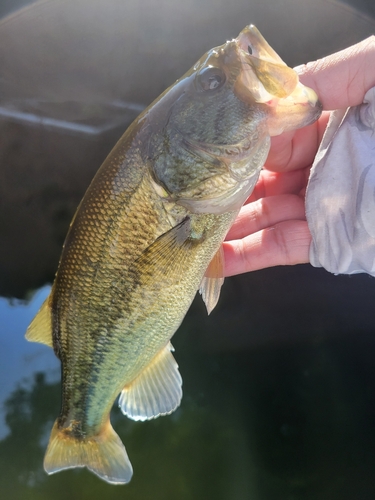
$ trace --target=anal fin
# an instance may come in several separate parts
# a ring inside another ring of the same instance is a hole
[[[49,303],[49,297],[47,297],[36,315],[30,324],[26,332],[25,338],[29,341],[42,343],[51,347],[53,347],[52,334],[52,312]]]
[[[210,314],[217,304],[218,300],[219,300],[221,288],[224,282],[224,254],[222,246],[221,246],[211,261],[201,282],[199,291],[206,306],[208,314]]]
[[[119,406],[122,412],[130,418],[134,420],[143,421],[172,413],[179,406],[182,396],[182,379],[178,370],[178,366],[171,352],[173,348],[169,342],[168,345],[160,351],[152,361],[140,374],[137,378],[125,387],[121,393],[119,400]]]

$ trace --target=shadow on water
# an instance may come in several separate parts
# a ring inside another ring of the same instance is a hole
[[[314,2],[242,0],[230,2],[187,0],[180,4],[171,0],[128,0],[57,0],[41,2],[0,23],[0,179],[0,296],[27,298],[29,302],[0,300],[0,498],[34,500],[111,498],[181,500],[373,500],[375,496],[375,354],[374,280],[366,276],[336,277],[308,266],[269,269],[226,280],[218,308],[208,317],[198,296],[173,341],[184,382],[182,406],[170,416],[143,423],[131,422],[115,406],[111,422],[126,446],[135,471],[131,484],[113,488],[85,470],[67,471],[48,477],[41,467],[50,429],[59,411],[60,397],[57,361],[48,347],[26,343],[23,337],[27,326],[48,292],[47,286],[33,295],[32,291],[53,279],[67,226],[92,176],[119,136],[139,111],[186,70],[207,49],[237,35],[247,22],[255,22],[276,50],[292,65],[320,57],[357,41],[375,31],[375,22],[352,8],[324,0]],[[23,3],[0,0],[0,13]],[[349,2],[373,15],[372,2]]]

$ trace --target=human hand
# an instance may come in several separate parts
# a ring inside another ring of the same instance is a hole
[[[223,245],[225,260],[225,275],[228,276],[278,265],[290,265],[309,262],[309,250],[311,238],[305,215],[305,193],[311,167],[329,118],[330,110],[345,108],[361,104],[366,92],[375,85],[375,37],[373,36],[344,50],[319,60],[297,68],[301,82],[316,91],[323,106],[324,111],[318,121],[307,127],[272,138],[270,152],[255,189],[240,212]]]

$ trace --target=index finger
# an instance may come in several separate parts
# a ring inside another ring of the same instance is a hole
[[[325,110],[331,110],[355,106],[362,103],[364,95],[369,89],[375,85],[375,37],[374,35],[356,44],[341,51],[318,60],[295,68],[303,84],[312,88],[315,90]]]

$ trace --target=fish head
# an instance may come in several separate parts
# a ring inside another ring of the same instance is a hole
[[[159,131],[159,138],[149,141],[149,149],[153,154],[153,176],[156,183],[161,186],[165,197],[196,212],[220,213],[239,209],[250,193],[268,154],[271,136],[310,124],[320,116],[322,108],[314,91],[300,84],[296,71],[288,67],[264,39],[255,26],[250,25],[241,32],[237,38],[209,51],[179,80],[164,94],[157,105],[162,110],[155,122]]]

